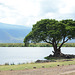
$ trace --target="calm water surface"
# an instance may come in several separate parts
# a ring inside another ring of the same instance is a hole
[[[51,47],[0,47],[0,64],[9,63],[9,64],[16,63],[14,64],[23,63],[28,63],[26,62],[30,63],[28,62],[33,62],[39,59],[41,60],[45,58],[44,57],[48,56],[48,55],[52,54],[53,48]],[[68,54],[75,54],[75,47],[62,47],[61,49],[63,53]]]

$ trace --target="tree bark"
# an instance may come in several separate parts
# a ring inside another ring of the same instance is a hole
[[[52,51],[54,56],[54,57],[58,57],[62,56],[61,49],[57,48],[57,44],[52,44],[54,49],[54,51]]]
[[[60,49],[56,49],[54,52],[54,56],[56,57],[60,57],[61,55],[62,54]]]

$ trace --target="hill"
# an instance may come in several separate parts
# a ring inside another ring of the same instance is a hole
[[[0,23],[0,43],[23,43],[24,38],[31,30],[31,28],[24,26],[18,25],[14,25],[8,24]]]

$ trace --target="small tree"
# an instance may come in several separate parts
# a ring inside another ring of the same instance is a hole
[[[35,42],[41,42],[42,41],[47,43],[52,44],[52,45],[54,49],[53,53],[55,54],[53,55],[57,57],[62,55],[61,50],[62,45],[67,42],[67,41],[75,38],[75,21],[71,20],[72,19],[66,20],[58,21],[54,19],[42,19],[42,20],[37,22],[37,23],[33,25],[32,31],[24,38],[24,42],[26,46],[29,42],[37,43]],[[60,46],[57,45],[61,42]]]

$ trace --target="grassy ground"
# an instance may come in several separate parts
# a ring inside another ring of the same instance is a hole
[[[24,47],[24,43],[0,43],[0,47]],[[33,44],[35,43],[30,43],[28,47],[52,47],[52,45],[47,43],[39,43]],[[62,46],[65,47],[75,47],[75,43],[66,43]],[[59,43],[58,47],[60,45]]]
[[[66,59],[61,59],[63,60],[55,60],[58,62],[54,62],[44,63],[32,63],[26,64],[14,65],[0,65],[0,71],[11,70],[20,70],[29,69],[33,69],[33,67],[40,68],[42,68],[43,65],[45,68],[54,67],[58,65],[62,66],[63,65],[70,65],[74,64],[75,66],[75,59],[70,59],[74,61],[63,61]]]
[[[52,45],[47,43],[37,43],[35,44],[31,43],[30,42],[29,47],[52,47]],[[75,47],[75,43],[66,43],[62,46],[65,47]],[[60,45],[59,43],[58,46]]]
[[[24,43],[0,43],[0,47],[24,47]]]

